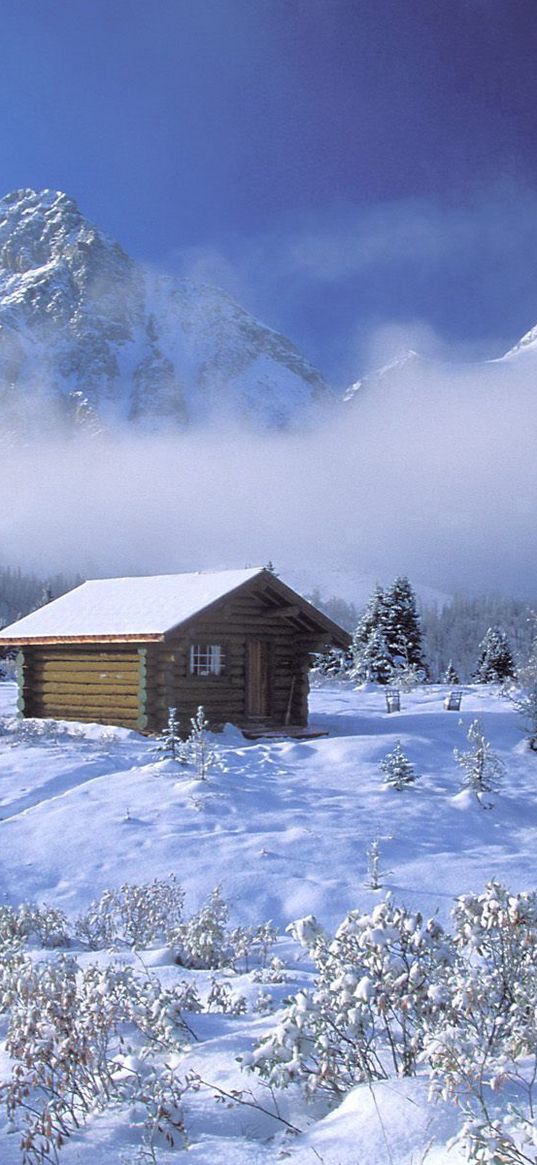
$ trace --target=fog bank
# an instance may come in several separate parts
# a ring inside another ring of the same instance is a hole
[[[536,402],[537,359],[529,354],[513,361],[456,369],[417,363],[367,385],[316,428],[284,433],[257,433],[216,424],[168,434],[127,433],[26,441],[3,449],[1,461],[0,559],[38,572],[77,571],[86,576],[161,572],[273,563],[278,570],[305,569],[320,586],[333,570],[370,574],[383,581],[400,572],[442,591],[499,592],[523,597],[537,594],[537,550],[533,527],[537,501]]]

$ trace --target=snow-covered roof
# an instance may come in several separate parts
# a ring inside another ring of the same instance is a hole
[[[262,567],[250,569],[90,580],[0,631],[0,640],[29,642],[51,639],[63,640],[89,638],[93,639],[158,638],[195,615],[262,572]]]

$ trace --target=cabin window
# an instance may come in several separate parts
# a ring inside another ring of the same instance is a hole
[[[198,676],[217,676],[221,675],[224,669],[224,653],[220,644],[193,644],[190,648],[190,674]]]

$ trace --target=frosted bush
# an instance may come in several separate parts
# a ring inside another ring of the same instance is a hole
[[[125,884],[118,890],[107,890],[76,921],[76,933],[82,943],[91,949],[105,949],[115,946],[145,947],[155,940],[164,938],[168,930],[177,925],[181,917],[184,898],[184,893],[173,874],[166,879],[158,880],[145,884]]]
[[[318,974],[313,988],[299,991],[288,1003],[279,1025],[243,1061],[244,1067],[257,1071],[273,1085],[283,1087],[293,1081],[302,1082],[308,1095],[320,1089],[339,1094],[361,1081],[387,1077],[390,1070],[402,1075],[414,1074],[426,1027],[434,1022],[444,1006],[445,982],[454,957],[453,948],[438,923],[393,905],[389,897],[369,915],[354,911],[346,917],[331,941],[315,926],[312,917],[295,925],[294,932],[308,949]]]
[[[183,1129],[180,1103],[184,1087],[163,1059],[163,1050],[179,1051],[188,1033],[181,1014],[186,997],[192,1003],[189,986],[165,992],[154,977],[140,978],[132,968],[91,967],[80,973],[75,961],[64,956],[53,964],[23,965],[18,974],[11,1003],[6,1049],[13,1061],[12,1077],[0,1086],[0,1093],[13,1128],[20,1128],[23,1165],[36,1165],[44,1160],[57,1162],[59,1152],[72,1131],[82,1126],[89,1114],[110,1104],[124,1103],[143,1106],[145,1143],[151,1147],[157,1136],[171,1145]],[[137,1057],[125,1057],[125,1045],[134,1032],[143,1038]]]
[[[198,968],[217,968],[230,963],[232,955],[232,951],[226,928],[228,917],[228,907],[222,897],[220,888],[216,887],[200,911],[168,932],[168,942],[174,950],[176,962],[184,966]]]
[[[24,945],[33,939],[43,948],[50,949],[69,946],[70,942],[69,926],[67,918],[61,910],[45,904],[41,906],[25,903],[20,908],[14,908],[4,905],[0,907],[0,951],[7,947]]]
[[[537,680],[534,678],[527,690],[512,699],[513,705],[522,718],[528,731],[528,742],[530,747],[533,751],[537,751]]]
[[[254,927],[239,927],[229,930],[227,926],[229,914],[228,906],[221,894],[221,889],[217,886],[197,913],[168,932],[167,940],[174,953],[176,962],[187,967],[211,969],[227,966],[247,971],[252,963],[265,966],[271,949],[278,934],[270,921]]]
[[[460,896],[453,913],[455,927],[454,942],[458,955],[449,989],[450,995],[449,1021],[441,1023],[427,1044],[425,1053],[432,1069],[432,1094],[455,1100],[467,1118],[460,1135],[470,1161],[516,1165],[537,1161],[532,1087],[537,1073],[537,984],[535,969],[537,961],[537,896],[533,893],[510,894],[502,885],[490,881],[482,894]],[[510,1098],[506,1109],[504,1095]]]
[[[239,1015],[244,1014],[247,1010],[247,1004],[244,996],[233,992],[229,984],[225,983],[213,978],[211,982],[211,987],[207,997],[206,1006],[207,1011],[219,1012],[234,1015]]]

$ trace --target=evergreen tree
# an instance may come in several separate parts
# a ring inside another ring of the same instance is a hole
[[[462,789],[468,789],[474,792],[479,802],[486,808],[492,807],[492,802],[483,796],[498,791],[499,784],[504,773],[504,764],[495,754],[490,743],[484,735],[480,721],[476,718],[469,726],[467,731],[468,751],[462,752],[458,749],[454,749],[454,756],[456,761],[463,770]]]
[[[422,657],[421,629],[414,592],[408,579],[400,575],[386,591],[377,585],[355,629],[352,648],[353,658],[352,676],[360,680],[371,680],[383,684],[395,682],[400,678],[402,683],[409,681],[407,686],[423,681],[428,673]]]
[[[360,681],[371,681],[385,684],[389,682],[391,671],[391,658],[383,631],[385,620],[384,593],[381,587],[377,585],[369,599],[353,634],[351,676]]]
[[[383,628],[393,662],[396,667],[414,666],[426,675],[426,666],[422,657],[422,637],[415,593],[407,577],[399,575],[384,594],[383,599],[385,614]]]
[[[382,760],[380,764],[381,771],[384,773],[384,783],[398,790],[402,790],[406,786],[415,782],[416,778],[416,774],[413,767],[405,753],[403,751],[399,740],[397,741],[392,752],[388,753]]]
[[[488,629],[480,645],[477,666],[472,678],[479,683],[488,683],[501,681],[515,676],[515,666],[511,649],[506,634],[497,626]]]
[[[460,679],[458,674],[453,664],[451,658],[449,661],[443,677],[443,682],[447,684],[454,685],[460,684]]]
[[[380,627],[376,627],[372,631],[365,644],[356,646],[353,641],[353,664],[351,672],[352,677],[364,682],[372,682],[385,685],[390,682],[392,674],[392,660],[385,637]]]
[[[167,725],[162,731],[156,741],[154,749],[155,754],[163,758],[177,761],[181,764],[187,764],[186,746],[180,735],[180,725],[176,715],[176,707],[169,707]]]

